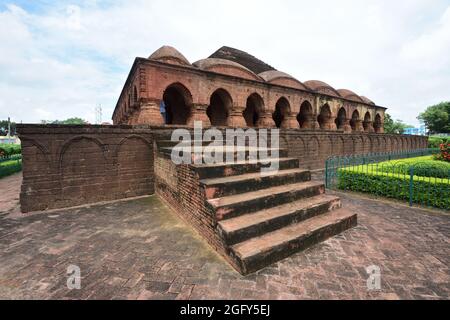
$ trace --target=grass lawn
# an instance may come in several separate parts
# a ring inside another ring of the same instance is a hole
[[[379,163],[354,166],[338,169],[338,189],[370,193],[386,197],[411,201],[418,204],[450,210],[450,163],[442,161],[434,160],[432,156],[420,157],[387,161]]]

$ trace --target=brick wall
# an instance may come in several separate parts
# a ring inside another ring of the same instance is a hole
[[[326,159],[331,156],[362,154],[381,152],[404,151],[427,148],[428,144],[428,137],[420,136],[383,134],[357,133],[348,134],[337,131],[317,131],[283,130],[280,133],[280,147],[285,148],[289,151],[289,156],[299,158],[301,167],[309,169],[324,169]]]
[[[34,125],[18,125],[17,129],[22,143],[23,165],[23,180],[20,198],[22,212],[59,208],[137,196],[154,194],[153,142],[153,136],[150,129],[134,129],[129,126],[82,126]]]

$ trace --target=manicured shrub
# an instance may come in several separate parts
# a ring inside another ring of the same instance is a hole
[[[15,160],[12,160],[0,162],[0,178],[10,175],[14,173],[19,172],[22,170],[22,161],[19,159]]]
[[[338,170],[338,189],[369,193],[381,196],[403,200],[409,200],[410,196],[410,190],[412,190],[412,199],[414,203],[443,209],[450,210],[450,179],[445,179],[413,176],[411,189],[410,184],[410,175],[405,174],[381,172],[374,169],[374,167],[364,166],[358,166],[356,167],[343,168]]]
[[[10,144],[0,144],[0,157],[4,157],[8,156],[21,154],[21,147],[20,145]]]
[[[413,170],[413,174],[416,176],[426,177],[445,178],[450,178],[450,163],[442,161],[438,161],[432,156],[424,156],[422,157],[417,157],[408,159],[404,159],[388,161],[379,163],[377,165],[373,165],[377,171],[389,173],[400,174],[410,174],[411,167]]]

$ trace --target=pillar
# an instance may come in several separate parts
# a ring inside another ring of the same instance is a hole
[[[275,123],[272,116],[272,113],[264,111],[262,111],[259,115],[257,123],[257,127],[260,128],[272,128],[276,127]]]
[[[160,111],[159,101],[152,101],[150,102],[144,102],[140,104],[140,107],[134,112],[138,115],[135,116],[135,124],[141,125],[144,124],[159,126],[164,125],[165,122]]]
[[[350,124],[351,119],[347,119],[347,117],[344,121],[343,125],[339,128],[337,129],[340,129],[344,131],[345,133],[349,133],[352,132],[352,128]]]
[[[312,130],[318,129],[320,128],[319,124],[317,121],[317,115],[313,114],[305,116],[307,117],[303,125],[302,129],[314,129]]]
[[[358,132],[362,132],[364,131],[363,122],[364,121],[357,119],[359,120],[354,120],[355,124],[355,131]]]
[[[207,112],[208,105],[202,104],[194,104],[191,109],[191,113],[187,121],[187,125],[190,126],[194,126],[194,122],[197,121],[201,121],[203,127],[210,127],[211,125],[209,118],[207,115],[206,110]]]
[[[373,125],[374,124],[370,121],[366,122],[364,122],[363,129],[364,127],[364,126],[368,128],[363,130],[370,133],[376,132],[375,131]]]
[[[296,114],[294,113],[289,113],[283,120],[281,124],[281,128],[286,129],[297,129],[299,128],[299,124],[296,118]]]
[[[243,116],[244,107],[233,107],[229,114],[228,122],[228,126],[238,128],[242,128],[247,127],[246,122]]]

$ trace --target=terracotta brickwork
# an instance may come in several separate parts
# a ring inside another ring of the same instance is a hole
[[[189,182],[190,170],[186,165],[177,167],[167,159],[163,161],[153,158],[153,142],[163,139],[169,139],[171,130],[167,127],[131,126],[96,126],[18,125],[23,151],[23,183],[21,195],[21,204],[23,212],[64,207],[150,194],[154,193],[155,183],[154,165],[161,172],[167,172],[158,176],[165,179],[159,185],[166,185],[179,192],[184,192],[186,197],[195,197],[192,189],[177,190],[180,186],[177,176],[168,173],[179,172]],[[300,159],[300,167],[308,169],[323,169],[325,161],[330,155],[344,155],[419,149],[427,147],[427,137],[360,133],[347,134],[338,131],[304,130],[280,130],[280,147],[287,149],[289,156]],[[165,192],[162,188],[157,187],[160,193]],[[195,200],[185,205],[195,205]],[[191,184],[183,182],[184,186]]]
[[[311,169],[324,169],[326,159],[333,155],[338,156],[362,154],[397,151],[406,151],[411,150],[424,149],[428,147],[428,138],[423,136],[402,135],[357,133],[347,134],[341,132],[319,131],[281,130],[280,135],[280,147],[288,150],[290,157],[299,158],[301,167]]]
[[[155,160],[155,180],[156,194],[160,197],[183,219],[196,229],[198,233],[202,235],[214,249],[226,258],[228,258],[228,254],[226,250],[226,245],[217,232],[217,221],[212,211],[205,206],[206,200],[205,192],[204,188],[200,187],[199,178],[195,170],[190,165],[173,165],[171,159],[164,155],[157,153]],[[233,259],[226,259],[232,264],[234,264]]]
[[[153,145],[153,137],[149,130],[134,129],[129,126],[92,126],[18,125],[18,131],[22,143],[23,165],[23,181],[21,193],[21,208],[23,212],[59,208],[144,195],[154,194]]]
[[[203,121],[204,126],[255,127],[275,127],[295,129],[306,129],[340,130],[346,132],[372,132],[383,133],[384,116],[386,108],[377,105],[366,97],[358,95],[347,89],[335,89],[321,81],[313,80],[302,82],[285,73],[275,70],[264,71],[258,74],[247,68],[237,62],[224,59],[212,58],[203,59],[192,64],[180,53],[172,47],[163,47],[147,58],[136,58],[118,101],[112,118],[115,124],[182,125],[192,125],[194,121]],[[166,118],[161,117],[160,106],[163,101],[166,108]]]

